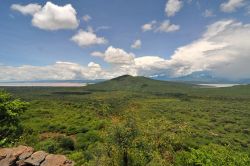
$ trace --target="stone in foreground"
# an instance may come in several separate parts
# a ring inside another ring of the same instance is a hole
[[[73,166],[74,164],[75,163],[69,160],[63,155],[59,155],[49,154],[43,151],[40,151],[34,152],[33,148],[21,145],[15,148],[1,148],[0,151],[0,166]]]
[[[34,153],[29,157],[29,158],[24,161],[26,163],[30,165],[39,166],[45,159],[45,158],[48,154],[46,152],[42,151],[38,151]]]
[[[50,165],[57,166],[71,166],[72,164],[72,162],[67,159],[64,155],[57,155],[49,154],[45,159],[45,161],[40,165],[43,166],[52,166]]]

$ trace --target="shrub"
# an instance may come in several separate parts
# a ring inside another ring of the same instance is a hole
[[[184,166],[182,165],[188,166],[201,165],[208,166],[212,165],[223,166],[245,166],[250,165],[250,159],[247,154],[236,152],[223,146],[222,146],[215,144],[211,144],[209,145],[203,146],[198,149],[193,149],[192,148],[190,152],[185,151],[177,153],[176,159],[176,163],[174,163],[178,166]]]
[[[80,149],[86,150],[87,149],[89,145],[101,140],[101,139],[97,131],[90,131],[86,133],[81,133],[77,134],[76,140],[77,144],[77,147]]]
[[[76,161],[76,166],[80,165],[79,166],[85,165],[84,164],[85,160],[84,159],[84,155],[82,151],[75,151],[70,154],[68,155],[70,156],[68,156],[71,160]]]
[[[57,138],[57,142],[58,141],[60,147],[66,150],[74,150],[75,148],[74,141],[69,137],[61,136]]]
[[[67,133],[68,135],[77,134],[78,133],[77,128],[76,128],[72,126],[71,126],[67,128]]]
[[[79,130],[80,133],[85,133],[89,131],[89,128],[85,126],[83,128],[82,126]]]
[[[46,139],[48,140],[43,141],[36,145],[36,149],[40,149],[45,151],[49,153],[56,153],[59,149],[59,145],[56,141],[51,139]]]

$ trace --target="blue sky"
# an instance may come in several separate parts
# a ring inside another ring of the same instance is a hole
[[[242,64],[249,60],[249,54],[248,45],[238,47],[233,40],[240,40],[245,43],[250,41],[244,38],[249,33],[250,3],[246,0],[153,0],[99,0],[70,1],[62,0],[46,1],[24,0],[14,0],[10,1],[1,1],[0,10],[0,69],[0,80],[68,79],[110,78],[122,74],[142,75],[149,76],[165,75],[171,77],[177,77],[190,74],[197,71],[211,71],[214,75],[234,79],[243,79],[250,78],[249,74],[242,74],[238,77],[229,75],[237,75],[248,68],[242,68]],[[204,38],[204,34],[208,33],[210,28],[218,33],[208,39]],[[223,72],[217,67],[226,63],[231,73]],[[195,49],[190,48],[192,44],[196,47],[205,49],[192,53],[196,56],[186,55]],[[212,47],[198,44],[204,40],[217,46]],[[235,46],[232,50],[221,53],[222,48],[231,46],[230,44]],[[141,29],[146,24],[151,24],[151,30]],[[225,43],[226,39],[231,39],[232,42],[220,47],[219,45]],[[216,52],[212,59],[206,52]],[[141,42],[133,48],[131,46],[137,40]],[[87,15],[92,19],[87,21],[82,18]],[[46,15],[47,20],[38,20]],[[56,19],[51,19],[51,11]],[[30,4],[37,4],[34,6],[26,7]],[[46,7],[50,8],[49,11],[44,11]],[[78,36],[76,40],[72,40],[74,36]],[[177,51],[183,47],[185,51]],[[59,15],[61,20],[56,20]],[[93,56],[93,52],[99,54]],[[230,65],[237,62],[235,66]],[[31,22],[35,20],[36,24]],[[72,6],[64,6],[68,4]],[[172,15],[168,13],[172,11]]]

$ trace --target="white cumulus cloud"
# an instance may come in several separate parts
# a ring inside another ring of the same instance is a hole
[[[178,77],[188,75],[200,71],[209,71],[215,76],[226,78],[234,80],[241,79],[249,79],[250,77],[249,70],[250,72],[250,58],[249,54],[250,50],[250,44],[249,40],[250,32],[250,24],[245,24],[232,20],[220,20],[208,26],[207,29],[200,38],[186,45],[179,47],[167,60],[158,56],[147,56],[135,57],[135,55],[131,56],[125,66],[120,64],[120,68],[115,70],[118,71],[124,69],[128,69],[129,73],[133,73],[136,75],[143,75],[147,76],[158,75],[166,75],[170,77]],[[127,54],[127,53],[123,50]]]
[[[12,6],[11,4],[11,9],[19,12],[23,14],[24,15],[32,15],[39,11],[40,11],[41,7],[41,5],[37,4],[19,5],[21,4],[13,4]]]
[[[142,26],[141,28],[143,32],[149,31],[155,28],[154,27],[154,26],[157,22],[154,20],[149,23],[147,23],[143,25]]]
[[[108,73],[106,73],[106,71],[102,69],[100,65],[93,62],[90,62],[87,66],[83,66],[79,64],[75,63],[67,62],[63,62],[59,61],[54,64],[45,66],[37,66],[25,65],[16,67],[10,66],[0,66],[0,80],[3,81],[17,81],[24,80],[22,81],[43,80],[62,80],[83,79],[89,79],[108,78],[110,77]]]
[[[101,69],[101,66],[99,64],[92,62],[91,61],[88,65],[88,67],[92,68]]]
[[[163,73],[167,74],[166,73],[168,69],[167,62],[166,60],[158,56],[144,56],[140,57],[134,59],[135,63],[134,67],[136,70],[136,75],[141,75],[148,76],[157,75]]]
[[[182,7],[183,6],[183,2],[180,0],[168,0],[165,7],[165,12],[168,17],[174,16]]]
[[[95,51],[91,53],[92,56],[99,57],[104,57],[104,53],[97,51]]]
[[[142,43],[141,40],[139,40],[139,39],[135,41],[131,46],[131,48],[137,49],[141,48]]]
[[[71,4],[68,4],[63,6],[59,6],[51,2],[47,2],[43,7],[41,5],[35,4],[21,5],[17,4],[13,4],[11,7],[12,10],[15,10],[20,12],[25,15],[29,15],[28,14],[33,16],[32,21],[32,25],[41,29],[46,30],[50,30],[71,29],[76,29],[79,25],[79,21],[76,16],[77,14],[76,10],[73,8]]]
[[[134,54],[126,51],[120,48],[116,48],[112,46],[108,47],[104,52],[95,51],[90,55],[97,56],[101,58],[111,66],[105,70],[98,64],[91,62],[85,66],[79,64],[68,62],[58,62],[54,64],[45,66],[37,66],[25,65],[16,67],[12,66],[0,65],[0,80],[46,80],[51,79],[55,80],[80,79],[85,79],[110,78],[125,74],[150,76],[159,75],[165,75],[171,77],[178,77],[188,75],[200,71],[208,71],[215,76],[217,76],[234,80],[241,79],[250,79],[250,44],[249,40],[250,32],[250,24],[245,24],[235,20],[221,20],[207,26],[206,30],[198,39],[176,49],[172,55],[168,55],[169,58],[164,58],[154,55],[146,56],[146,55],[138,57]],[[104,43],[105,39],[99,41],[97,36],[91,32],[80,30],[75,36],[76,43],[83,47],[98,43]]]
[[[216,75],[222,77],[234,79],[241,79],[250,78],[250,75],[248,71],[250,71],[250,66],[248,65],[250,62],[250,58],[249,54],[250,50],[250,44],[249,40],[250,30],[250,24],[242,24],[241,22],[237,22],[233,20],[223,20],[214,23],[208,26],[207,30],[201,38],[185,46],[178,48],[172,56],[168,62],[171,67],[174,76],[180,76],[190,74],[196,71],[201,71],[208,70],[212,72]]]
[[[94,32],[90,31],[79,30],[77,34],[74,35],[74,36],[70,39],[81,47],[86,47],[94,45],[106,44],[108,41],[103,37],[98,37]]]
[[[36,12],[33,16],[32,22],[33,26],[37,27],[41,29],[48,30],[70,29],[75,29],[78,27],[79,23],[76,16],[77,12],[76,11],[72,6],[71,4],[68,4],[64,6],[60,6],[56,5],[51,2],[47,2],[40,11]]]
[[[132,53],[128,53],[122,49],[118,48],[114,48],[113,46],[109,46],[104,53],[98,52],[94,52],[90,55],[102,57],[105,61],[112,64],[121,65],[130,65],[134,63],[134,59],[135,55]]]
[[[180,29],[180,27],[181,26],[170,23],[170,21],[168,20],[163,21],[160,25],[155,31],[158,32],[172,32],[176,31]]]
[[[227,12],[228,13],[233,12],[238,8],[243,7],[244,5],[245,0],[228,0],[227,2],[223,3],[222,3],[220,7],[223,12]]]
[[[148,31],[161,32],[171,32],[178,31],[180,28],[180,26],[172,23],[171,24],[170,20],[165,20],[162,22],[152,21],[152,22],[145,24],[142,26],[142,31],[144,32]]]

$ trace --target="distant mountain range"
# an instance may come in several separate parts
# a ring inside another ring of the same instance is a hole
[[[199,84],[206,83],[208,84],[211,83],[217,84],[222,83],[242,84],[250,84],[250,79],[234,80],[232,80],[224,78],[216,77],[211,74],[212,73],[206,72],[193,72],[192,74],[180,77],[175,78],[171,78],[166,76],[157,76],[152,78],[159,80],[171,81],[186,82]]]

